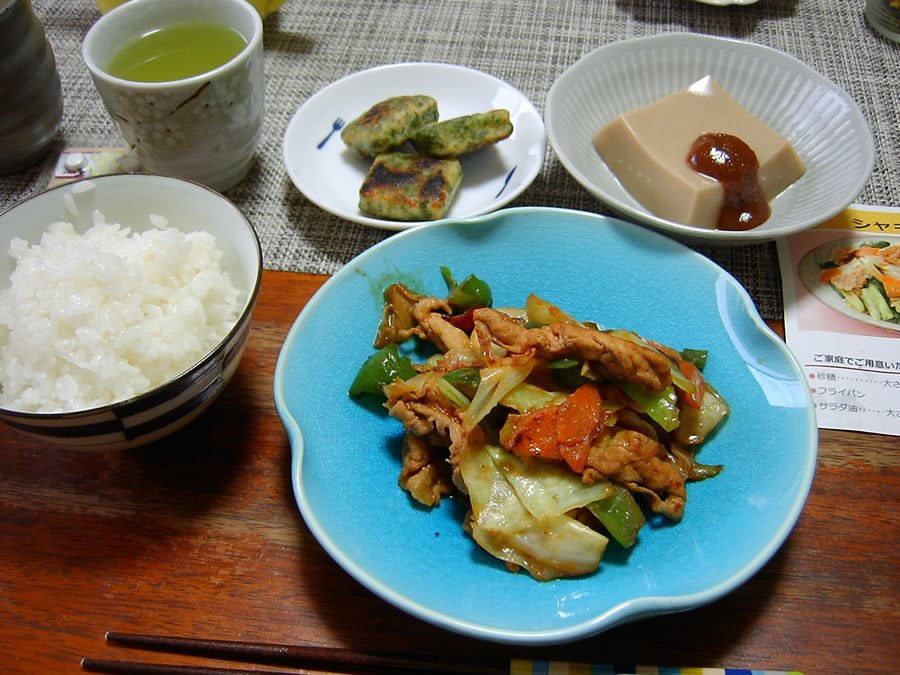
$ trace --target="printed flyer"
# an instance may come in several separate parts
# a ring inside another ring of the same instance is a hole
[[[900,436],[900,208],[853,205],[825,223],[777,242],[784,297],[786,342],[803,367],[809,383],[820,428],[863,431]]]

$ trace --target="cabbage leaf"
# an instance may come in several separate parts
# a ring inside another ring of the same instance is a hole
[[[495,463],[487,445],[470,444],[460,454],[460,470],[469,494],[472,510],[472,534],[477,543],[490,554],[506,562],[524,567],[535,578],[542,581],[567,576],[574,576],[592,573],[598,566],[608,542],[607,538],[569,516],[557,515],[544,518],[535,518],[520,500],[515,490]]]
[[[497,467],[503,474],[526,509],[537,519],[544,519],[566,513],[572,509],[586,506],[592,502],[604,499],[615,493],[615,488],[610,482],[598,481],[591,485],[583,483],[580,475],[572,471],[566,463],[536,460],[527,463],[514,454],[500,447],[488,445],[487,450]]]

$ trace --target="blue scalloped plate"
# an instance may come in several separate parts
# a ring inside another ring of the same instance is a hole
[[[399,233],[364,252],[336,273],[304,307],[283,344],[274,376],[275,403],[292,445],[292,482],[297,504],[311,532],[338,564],[374,593],[415,617],[452,631],[487,640],[518,644],[552,644],[583,638],[635,619],[695,608],[729,593],[761,568],[785,540],[804,506],[815,469],[818,436],[814,408],[801,368],[781,340],[764,325],[747,293],[727,272],[694,251],[659,234],[601,215],[547,208],[514,208],[467,220],[439,222]],[[526,573],[512,574],[462,532],[463,504],[447,498],[434,510],[419,507],[398,486],[402,432],[398,422],[348,397],[347,390],[362,362],[371,354],[384,287],[396,279],[436,295],[446,291],[438,266],[447,265],[458,279],[473,273],[491,284],[496,306],[522,305],[531,291],[582,319],[635,331],[678,348],[691,347],[710,351],[705,374],[729,402],[733,413],[700,450],[701,461],[726,466],[713,480],[689,485],[685,517],[678,525],[652,520],[627,554],[610,545],[598,571],[591,576],[540,583]]]

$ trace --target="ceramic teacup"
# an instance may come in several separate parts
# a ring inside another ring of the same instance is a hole
[[[121,134],[146,171],[191,179],[221,192],[231,188],[243,179],[252,165],[264,118],[264,70],[262,40],[263,27],[259,14],[247,0],[132,0],[103,15],[90,29],[83,42],[82,55],[105,107],[118,126]],[[111,75],[108,69],[122,46],[151,31],[175,24],[207,23],[212,22],[235,29],[246,40],[247,46],[229,61],[207,72],[178,80],[161,82],[134,81]]]

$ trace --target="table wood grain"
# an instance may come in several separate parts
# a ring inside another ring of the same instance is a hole
[[[290,448],[273,403],[272,381],[279,348],[300,309],[326,277],[266,271],[247,351],[233,381],[209,412],[172,437],[134,452],[100,453],[57,450],[0,425],[0,670],[4,673],[76,673],[82,657],[211,663],[202,659],[137,653],[105,645],[103,634],[108,630],[318,645],[364,651],[385,650],[442,656],[491,656],[641,664],[796,670],[806,673],[889,673],[900,664],[898,525],[900,521],[900,442],[896,437],[822,430],[817,471],[807,505],[790,537],[760,572],[728,596],[699,609],[631,624],[569,645],[526,649],[488,643],[446,632],[406,615],[366,590],[332,561],[310,534],[296,508],[289,478]]]

